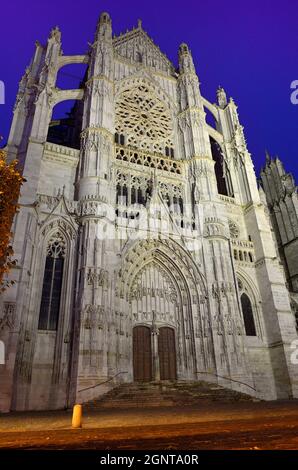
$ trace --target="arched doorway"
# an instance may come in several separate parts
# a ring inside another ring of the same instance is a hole
[[[151,337],[151,362],[152,380],[160,380],[159,350],[163,349],[161,353],[162,381],[168,377],[181,380],[193,380],[197,377],[196,370],[204,370],[206,363],[214,365],[209,355],[213,347],[213,341],[210,331],[210,315],[207,303],[204,301],[205,285],[192,260],[184,250],[175,242],[170,239],[165,242],[158,240],[140,241],[127,250],[121,269],[117,287],[115,308],[126,315],[129,323],[130,335],[128,332],[129,343],[118,340],[120,354],[123,355],[120,366],[129,370],[131,380],[149,380],[148,375],[144,377],[138,370],[144,353],[139,351],[138,345],[142,347],[142,341],[138,339],[137,329],[134,333],[134,328],[141,326],[149,328]],[[173,351],[171,357],[175,357],[175,362],[171,361],[168,367],[166,364],[169,354],[162,345],[158,346],[159,334],[166,335],[159,330],[166,327],[174,330],[168,333],[168,349]],[[123,318],[119,316],[119,330],[123,329]],[[146,335],[149,349],[149,330]]]
[[[144,326],[136,326],[133,330],[133,369],[134,381],[152,381],[152,359],[151,336],[151,328]]]
[[[175,334],[174,329],[167,327],[159,328],[158,343],[159,366],[160,370],[160,380],[176,380],[177,376],[176,359]]]

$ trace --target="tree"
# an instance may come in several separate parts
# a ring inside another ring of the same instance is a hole
[[[13,281],[8,281],[3,279],[5,273],[9,271],[11,267],[16,264],[16,260],[12,260],[13,250],[10,241],[12,235],[11,228],[14,216],[19,207],[18,200],[21,185],[25,180],[22,176],[17,168],[17,159],[8,164],[6,160],[6,155],[4,151],[0,149],[0,292],[5,290],[9,285],[13,284]]]

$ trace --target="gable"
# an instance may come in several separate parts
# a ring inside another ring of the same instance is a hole
[[[113,41],[114,51],[120,56],[134,63],[154,68],[167,74],[171,75],[175,75],[175,70],[169,59],[160,51],[159,47],[155,45],[152,39],[140,27],[114,38]]]

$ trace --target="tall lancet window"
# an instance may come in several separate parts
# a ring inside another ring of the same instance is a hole
[[[56,238],[51,240],[48,247],[45,266],[41,302],[38,329],[41,330],[57,330],[60,306],[62,285],[65,250],[65,243],[62,237],[58,234]]]
[[[245,331],[247,336],[256,336],[256,331],[253,313],[251,302],[247,294],[246,293],[242,293],[241,298],[241,303],[244,321]]]

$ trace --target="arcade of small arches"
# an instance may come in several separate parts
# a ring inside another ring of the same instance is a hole
[[[252,263],[254,263],[254,259],[253,254],[249,251],[238,250],[234,249],[233,252],[234,260],[237,261]]]
[[[147,202],[152,196],[154,188],[154,182],[152,177],[143,175],[143,176],[136,175],[118,170],[116,178],[116,204],[124,206],[132,206],[135,204],[140,204],[145,206]],[[157,184],[157,188],[159,193],[169,208],[173,208],[177,212],[183,215],[183,206],[182,189],[180,185],[158,181]]]

